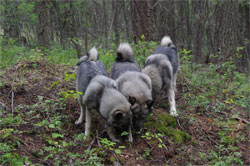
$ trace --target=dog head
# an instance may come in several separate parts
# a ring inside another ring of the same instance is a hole
[[[115,110],[110,117],[110,119],[108,121],[108,125],[124,130],[128,130],[129,126],[131,126],[132,122],[132,115],[130,110],[121,110],[117,109],[119,110]]]
[[[141,103],[137,102],[135,97],[129,97],[129,102],[131,103],[131,107],[130,107],[132,114],[132,118],[133,126],[136,131],[140,131],[143,128],[144,124],[145,121],[147,117],[152,111],[152,107],[154,103],[154,101],[152,100],[148,100]]]

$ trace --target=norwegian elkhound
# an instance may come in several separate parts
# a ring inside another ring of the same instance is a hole
[[[118,86],[118,90],[124,94],[132,105],[131,108],[132,114],[132,118],[133,126],[136,131],[140,131],[143,126],[145,120],[147,116],[151,113],[152,109],[153,102],[151,93],[152,89],[151,81],[148,75],[145,74],[140,72],[132,71],[127,71],[118,77],[116,80]]]
[[[117,51],[117,56],[114,63],[113,64],[111,70],[111,77],[112,79],[116,79],[123,73],[127,71],[140,71],[140,67],[136,62],[134,59],[133,54],[134,54],[132,49],[130,45],[127,43],[121,43],[118,48]]]
[[[85,110],[86,121],[85,126],[85,135],[88,135],[90,133],[90,129],[92,116],[92,110],[97,110],[102,117],[106,120],[107,127],[107,131],[109,136],[112,141],[119,142],[119,140],[115,138],[114,129],[116,128],[125,129],[129,131],[129,141],[133,142],[131,130],[132,117],[130,109],[131,105],[127,100],[123,94],[118,91],[117,83],[113,80],[107,77],[106,78],[107,73],[103,63],[97,60],[96,61],[88,60],[83,60],[77,70],[76,83],[76,90],[82,92],[82,94],[78,96],[78,101],[80,105],[81,111],[80,117],[74,124],[79,124],[83,122],[84,110]],[[89,56],[91,57],[91,53]]]
[[[98,52],[94,46],[91,50],[89,50],[86,56],[82,56],[80,59],[80,60],[77,64],[78,67],[83,61],[88,61],[86,60],[91,61],[97,61],[99,59]]]
[[[160,94],[160,91],[163,90],[167,91],[168,95],[168,99],[170,104],[170,114],[173,116],[178,116],[177,112],[176,111],[175,99],[176,79],[178,69],[179,65],[178,64],[178,60],[177,51],[175,45],[173,45],[172,41],[169,36],[164,36],[162,40],[161,41],[161,46],[159,46],[154,50],[153,54],[149,56],[146,60],[144,69],[141,71],[146,74],[151,78],[152,82],[152,96],[155,101]]]

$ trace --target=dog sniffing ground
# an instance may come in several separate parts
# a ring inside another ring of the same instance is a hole
[[[221,111],[212,108],[218,108],[216,104],[212,102],[202,105],[191,105],[186,101],[187,97],[203,95],[207,92],[193,84],[188,77],[185,76],[181,70],[178,74],[177,81],[176,105],[179,117],[175,118],[169,116],[167,99],[167,95],[162,93],[160,98],[154,106],[152,115],[150,115],[145,123],[145,127],[140,134],[133,134],[133,145],[125,141],[119,144],[113,145],[105,131],[104,121],[98,116],[93,115],[92,136],[86,140],[83,135],[84,131],[84,124],[77,126],[74,123],[79,116],[80,108],[75,98],[74,73],[73,68],[69,66],[51,64],[44,60],[38,61],[23,61],[8,69],[0,71],[0,102],[4,104],[0,114],[0,141],[1,145],[0,152],[1,166],[11,162],[16,163],[21,162],[25,165],[33,164],[42,165],[110,165],[114,164],[127,165],[206,165],[222,163],[227,164],[227,162],[238,165],[249,165],[249,123],[247,111],[240,106],[232,102]],[[216,99],[221,100],[218,96],[214,95],[212,99]],[[120,137],[127,137],[125,133]]]

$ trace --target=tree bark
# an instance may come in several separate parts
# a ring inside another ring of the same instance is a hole
[[[47,0],[45,1],[38,1],[36,5],[38,14],[38,19],[39,21],[37,29],[38,41],[39,46],[46,47],[44,48],[49,48],[50,46],[50,18],[49,1]]]
[[[144,35],[146,40],[153,40],[155,35],[154,15],[153,13],[152,6],[152,1],[130,0],[131,10],[131,12],[132,24],[134,36],[134,40],[135,44],[138,40],[140,40],[142,35]]]
[[[4,36],[7,38],[5,39],[9,38],[18,39],[20,36],[20,30],[18,26],[19,24],[19,22],[15,20],[18,20],[16,11],[17,13],[18,6],[17,1],[9,2],[11,1],[5,0],[5,1],[1,3],[3,3],[5,4],[4,13],[4,19],[3,24]]]
[[[202,56],[202,49],[201,51],[202,45],[202,27],[203,29],[202,24],[202,4],[201,0],[197,1],[196,0],[195,7],[195,26],[194,30],[195,28],[194,39],[194,60],[197,62],[201,62],[203,61]]]
[[[120,39],[119,29],[118,25],[119,27],[118,20],[119,22],[118,18],[119,19],[118,15],[119,17],[119,12],[117,12],[119,8],[120,9],[119,1],[112,1],[112,10],[114,15],[114,19],[113,24],[115,36],[115,41],[116,47],[118,47]]]

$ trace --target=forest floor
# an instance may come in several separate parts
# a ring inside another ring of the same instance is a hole
[[[75,98],[77,94],[74,90],[74,68],[66,65],[54,65],[44,60],[42,61],[25,61],[19,62],[14,66],[0,72],[0,116],[0,165],[103,165],[129,165],[133,166],[170,165],[250,165],[249,138],[249,111],[231,101],[228,106],[218,111],[212,108],[219,108],[213,102],[209,102],[201,106],[187,103],[187,96],[197,96],[206,92],[202,89],[196,88],[193,83],[180,72],[177,81],[177,88],[176,101],[179,115],[176,119],[168,115],[168,106],[167,97],[164,93],[154,106],[153,114],[149,116],[144,129],[140,134],[133,133],[134,142],[131,144],[124,139],[121,144],[115,144],[109,140],[105,128],[104,121],[96,114],[93,120],[92,135],[89,139],[84,136],[84,123],[78,126],[73,123],[78,119],[80,111],[79,106]],[[217,95],[213,95],[213,101],[221,100]]]

